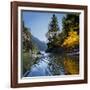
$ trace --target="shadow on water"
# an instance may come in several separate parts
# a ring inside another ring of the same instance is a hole
[[[29,70],[26,71],[24,75],[26,77],[42,76],[48,76],[63,75],[72,75],[79,74],[79,55],[68,55],[64,54],[60,55],[62,54],[57,54],[43,53],[42,57],[38,58],[39,59],[34,60],[34,63],[30,65],[30,66]],[[30,62],[32,62],[31,60]]]

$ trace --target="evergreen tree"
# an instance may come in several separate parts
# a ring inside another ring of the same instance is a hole
[[[56,18],[55,14],[53,14],[52,19],[49,25],[47,34],[48,42],[47,44],[48,48],[48,49],[53,48],[56,46],[55,43],[57,40],[57,36],[59,29],[57,17]]]
[[[52,19],[49,25],[49,32],[54,32],[59,31],[58,21],[56,16],[54,15],[56,14],[53,14]]]
[[[67,37],[68,33],[71,29],[78,32],[79,35],[79,14],[77,13],[78,14],[74,13],[76,14],[67,14],[66,17],[64,17],[62,21],[63,27],[63,31]]]

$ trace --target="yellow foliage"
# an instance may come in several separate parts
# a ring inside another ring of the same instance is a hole
[[[69,47],[74,47],[74,46],[79,44],[79,36],[76,31],[71,31],[68,33],[68,37],[66,38],[61,46],[64,47],[62,46]]]
[[[76,62],[76,61],[69,58],[70,59],[64,59],[64,67],[66,72],[72,75],[77,74],[79,74],[79,66]]]

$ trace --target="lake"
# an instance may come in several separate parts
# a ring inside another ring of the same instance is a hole
[[[75,55],[71,54],[65,54],[67,53],[61,54],[49,53],[41,52],[42,55],[40,55],[42,56],[36,59],[28,58],[30,65],[29,64],[29,69],[27,69],[27,70],[23,75],[24,77],[28,77],[43,76],[48,76],[63,75],[72,75],[79,74],[79,54],[73,54]],[[25,59],[27,59],[26,57]]]

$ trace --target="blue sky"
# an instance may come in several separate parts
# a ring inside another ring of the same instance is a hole
[[[30,28],[31,34],[38,38],[39,40],[44,41],[46,42],[46,38],[45,34],[46,34],[48,30],[48,26],[51,20],[53,14],[55,14],[58,20],[58,24],[61,31],[62,27],[62,18],[66,15],[63,13],[57,13],[43,12],[37,12],[27,11],[23,11],[22,14],[22,20],[23,20],[26,27]]]

